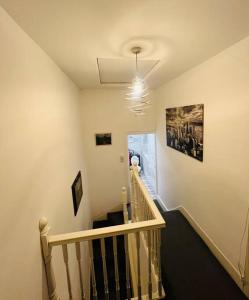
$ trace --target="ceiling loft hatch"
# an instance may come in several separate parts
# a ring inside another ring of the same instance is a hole
[[[136,71],[136,67],[134,61],[135,60],[131,58],[123,59],[115,59],[101,58],[97,58],[97,62],[98,66],[100,83],[103,84],[126,84],[131,83],[135,75]],[[159,60],[144,60],[140,59],[138,66],[138,73],[141,78],[144,78],[155,67]]]

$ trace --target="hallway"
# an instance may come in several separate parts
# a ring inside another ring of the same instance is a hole
[[[89,248],[93,239],[114,237],[121,234],[153,230],[153,256],[160,256],[161,241],[156,230],[165,226],[164,220],[152,201],[159,198],[164,207],[186,207],[189,214],[212,239],[213,245],[219,245],[219,255],[226,258],[226,270],[239,282],[239,271],[244,275],[245,291],[249,299],[249,271],[249,243],[247,233],[243,235],[244,229],[248,230],[247,213],[249,209],[249,135],[249,0],[148,0],[144,1],[98,0],[45,0],[41,1],[21,0],[0,0],[0,135],[1,139],[0,156],[0,200],[2,242],[1,247],[0,300],[56,300],[55,291],[60,300],[68,300],[71,292],[74,300],[82,299],[83,289],[88,300],[90,295]],[[163,214],[167,220],[164,244],[163,266],[168,300],[207,300],[238,300],[246,299],[179,212],[168,212]],[[140,217],[141,224],[128,224],[124,232],[110,227],[92,232],[92,223],[109,213],[125,207],[126,202],[135,205],[139,195],[140,207],[132,209],[134,223]],[[130,175],[131,156],[138,157],[141,177]],[[139,147],[129,147],[127,137],[133,135],[133,141],[143,136]],[[67,282],[68,269],[72,275],[72,292]],[[139,189],[132,199],[130,186]],[[161,282],[159,273],[158,294],[160,298]],[[133,247],[139,253],[139,239]],[[78,232],[77,238],[71,244],[71,238]],[[139,184],[130,185],[134,177]],[[52,260],[50,251],[55,246]],[[56,243],[50,236],[60,239]],[[145,268],[144,259],[140,265]]]

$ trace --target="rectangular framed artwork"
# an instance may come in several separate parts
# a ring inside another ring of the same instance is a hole
[[[196,159],[203,162],[203,139],[204,117],[204,104],[195,104],[197,105],[182,106],[184,107],[166,108],[166,134],[167,146],[172,148]]]
[[[81,172],[79,171],[71,187],[72,191],[73,202],[74,210],[74,215],[76,216],[78,211],[83,194],[82,181]]]
[[[111,145],[112,143],[112,137],[111,133],[97,133],[99,134],[95,134],[96,145],[99,146],[107,145]]]

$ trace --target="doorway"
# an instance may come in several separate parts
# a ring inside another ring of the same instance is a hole
[[[131,161],[135,159],[137,161],[139,168],[139,172],[140,176],[152,197],[154,199],[156,199],[157,192],[156,171],[156,142],[154,133],[145,133],[141,134],[136,134],[128,135],[128,148],[129,162],[129,166],[131,166]]]

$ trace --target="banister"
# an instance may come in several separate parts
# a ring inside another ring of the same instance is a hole
[[[154,218],[159,220],[160,218],[165,224],[165,222],[160,213],[154,202],[144,184],[142,180],[139,176],[138,171],[137,173],[136,169],[131,171],[132,172],[132,176],[134,176],[134,177],[140,186],[142,192],[147,203],[150,208],[151,211]]]
[[[64,234],[53,235],[47,236],[49,246],[53,247],[54,246],[86,241],[103,238],[138,232],[144,230],[157,229],[165,227],[165,222],[162,217],[158,220],[154,220],[144,221],[133,223],[119,225],[102,228],[94,229],[87,230]]]
[[[146,202],[154,219],[150,220],[142,221],[102,228],[81,231],[70,233],[54,235],[50,235],[47,237],[48,245],[52,247],[55,246],[68,244],[73,243],[86,241],[120,235],[138,232],[141,231],[145,231],[153,229],[157,229],[165,227],[165,222],[149,193],[146,188],[137,171],[136,167],[132,167],[131,172],[132,180],[137,181]]]
[[[127,192],[124,186],[121,195],[124,213],[124,218],[125,224],[107,227],[74,232],[65,234],[49,235],[49,228],[47,219],[43,218],[40,221],[40,231],[43,254],[48,284],[49,296],[50,300],[59,300],[56,289],[56,284],[52,264],[52,257],[51,255],[53,246],[62,246],[64,260],[66,267],[68,286],[69,297],[72,298],[71,280],[70,279],[68,259],[67,245],[75,242],[77,260],[79,269],[79,275],[81,287],[81,297],[85,300],[85,293],[83,288],[81,262],[80,243],[88,241],[89,250],[93,295],[93,299],[97,300],[97,290],[95,276],[93,251],[92,248],[92,240],[101,240],[101,251],[104,274],[105,297],[109,299],[108,283],[105,253],[105,238],[109,237],[113,238],[116,260],[115,281],[116,279],[116,295],[119,295],[118,270],[116,237],[124,234],[126,263],[126,271],[127,275],[126,280],[127,297],[131,300],[130,293],[130,283],[129,270],[132,266],[129,261],[131,252],[130,243],[135,235],[138,247],[135,247],[137,256],[137,272],[138,276],[134,286],[137,284],[138,296],[142,300],[142,295],[140,269],[140,246],[140,236],[144,246],[147,242],[148,252],[148,268],[149,274],[148,291],[149,299],[161,299],[165,295],[162,288],[160,262],[160,229],[165,227],[165,222],[139,175],[136,166],[131,168],[132,192],[131,206],[132,210],[132,222],[129,223],[127,208]],[[151,277],[152,271],[155,273],[155,267],[157,267],[157,290],[158,296],[154,296]],[[144,240],[148,233],[149,238]],[[137,277],[131,272],[134,276],[130,278]]]

